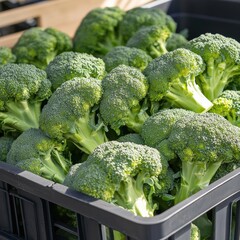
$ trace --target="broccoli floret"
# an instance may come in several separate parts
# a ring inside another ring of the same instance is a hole
[[[42,29],[38,27],[34,27],[24,31],[17,42],[13,48],[13,52],[17,58],[17,63],[23,63],[32,64],[41,69],[45,69],[49,62],[53,60],[55,56],[59,54],[64,51],[69,51],[72,49],[72,45],[71,40],[69,36],[62,32],[52,28]]]
[[[188,40],[187,41],[186,37],[179,33],[172,33],[170,37],[167,40],[166,47],[167,51],[172,51],[178,48],[182,48],[183,47],[187,44]]]
[[[121,142],[132,142],[137,144],[141,144],[144,145],[144,141],[140,134],[134,133],[128,133],[130,134],[126,134],[118,138],[116,141]]]
[[[233,77],[240,74],[239,53],[240,44],[236,40],[224,36],[219,34],[206,33],[199,36],[189,41],[186,47],[197,54],[201,56],[206,65],[206,69],[197,77],[197,81],[204,95],[211,101],[220,96],[223,91],[225,87],[227,87],[228,83],[232,81]]]
[[[148,115],[146,112],[147,105],[144,100],[147,94],[148,88],[148,83],[144,75],[138,69],[124,65],[120,65],[115,68],[109,73],[106,76],[102,81],[103,91],[103,95],[100,104],[100,113],[106,125],[108,125],[118,134],[122,133],[120,127],[126,126],[137,133],[139,132],[144,122],[148,117]]]
[[[0,46],[0,66],[8,63],[14,63],[16,61],[16,57],[12,52],[11,48],[6,47],[4,46]]]
[[[95,147],[107,140],[104,126],[97,114],[97,105],[98,105],[102,95],[102,90],[101,81],[93,78],[79,78],[77,77],[62,84],[52,95],[44,107],[40,116],[40,128],[51,137],[61,140],[65,139],[72,142],[81,150],[89,154],[93,151]]]
[[[30,128],[39,128],[39,117],[41,110],[42,104],[44,100],[49,98],[51,94],[51,82],[47,79],[46,72],[42,70],[37,68],[33,65],[25,64],[16,64],[6,64],[1,67],[0,76],[0,116],[1,126],[4,132],[12,131],[13,132],[22,132]]]
[[[206,187],[211,181],[211,180],[222,163],[236,162],[240,162],[240,129],[232,124],[220,115],[208,112],[201,114],[196,113],[189,116],[184,116],[180,119],[172,126],[172,130],[167,140],[169,149],[175,153],[181,161],[181,186],[175,197],[175,204],[187,198],[198,191]]]
[[[213,104],[204,96],[200,89],[195,80],[196,76],[203,72],[205,66],[201,57],[187,49],[180,48],[170,52],[169,52],[153,60],[143,72],[147,78],[149,82],[149,97],[152,102],[158,102],[163,99],[169,102],[175,106],[201,113],[207,111],[211,108]]]
[[[145,196],[143,188],[146,185],[161,174],[162,167],[159,152],[155,149],[147,146],[126,142],[109,141],[97,147],[92,154],[90,154],[87,160],[80,165],[74,173],[67,176],[64,183],[71,183],[67,186],[76,190],[92,196],[120,206],[132,212],[136,215],[147,217],[153,216],[156,206],[152,203],[151,196]]]
[[[189,116],[189,117],[194,114],[194,112],[187,110],[179,108],[180,109],[174,108],[172,109],[163,109],[149,117],[144,123],[141,130],[140,134],[144,141],[147,146],[153,147],[160,151],[167,159],[167,160],[171,160],[175,158],[176,156],[174,152],[169,149],[167,141],[166,141],[171,133],[173,125],[180,119],[184,116]]]
[[[214,106],[210,109],[210,112],[216,113],[226,118],[228,121],[237,126],[240,127],[240,91],[229,90],[225,90],[220,96],[213,101]]]
[[[171,32],[175,32],[176,30],[176,23],[171,16],[167,15],[164,11],[158,8],[146,8],[136,7],[138,8],[134,8],[127,11],[119,25],[119,30],[122,36],[124,44],[125,43],[126,44],[129,39],[141,28],[143,27],[155,25],[162,26],[167,26]]]
[[[123,10],[117,7],[107,7],[105,8],[95,8],[88,13],[82,20],[80,24],[75,33],[73,40],[73,47],[74,51],[79,52],[88,53],[98,57],[102,57],[114,47],[117,46],[122,45],[121,37],[119,36],[118,31],[119,22],[121,21],[123,16],[125,13]]]
[[[0,137],[0,163],[1,161],[6,162],[8,152],[10,151],[11,145],[12,145],[14,140],[16,140],[12,137],[8,136],[4,136]]]
[[[191,224],[191,235],[190,240],[201,240],[201,234],[200,230],[195,224]]]
[[[31,171],[36,174],[57,182],[62,183],[64,179],[70,168],[71,164],[70,160],[66,159],[63,152],[65,149],[65,142],[58,142],[52,139],[47,136],[39,129],[32,129],[34,128],[24,131],[13,143],[10,150],[7,156],[7,163],[18,166],[23,170]]]
[[[105,76],[105,65],[102,59],[100,59],[88,54],[75,52],[63,52],[54,58],[54,60],[50,62],[46,69],[47,75],[52,84],[53,91],[57,89],[62,83],[72,79],[76,77],[96,78],[100,80]]]
[[[106,66],[106,71],[109,72],[113,69],[122,64],[128,66],[134,67],[140,70],[141,71],[143,71],[152,60],[152,59],[147,53],[140,49],[135,48],[131,48],[124,46],[117,46],[119,47],[115,47],[106,54],[103,58],[104,61]]]
[[[152,25],[154,26],[149,26],[140,28],[128,41],[126,45],[128,47],[132,47],[136,48],[141,49],[144,51],[153,58],[156,58],[166,53],[167,51],[166,46],[166,42],[169,37],[171,34],[171,32],[167,26],[162,26]]]

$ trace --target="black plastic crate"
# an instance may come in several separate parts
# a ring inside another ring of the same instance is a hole
[[[113,240],[113,228],[125,234],[127,240],[190,240],[190,233],[191,223],[203,214],[210,214],[213,221],[213,240],[240,240],[240,169],[236,170],[180,203],[158,215],[150,218],[139,217],[121,208],[108,203],[69,189],[64,186],[42,178],[26,171],[22,171],[5,163],[0,163],[0,240],[19,239],[33,240],[75,240]],[[147,5],[144,7],[159,7],[167,11],[178,22],[178,30],[189,29],[189,39],[206,32],[219,33],[240,40],[240,1],[220,0],[174,0],[170,1],[160,0]],[[74,216],[76,221],[74,226],[68,224],[66,220],[62,221],[61,216],[56,216],[56,210],[59,206],[64,211],[69,210],[68,214]],[[235,223],[234,229],[232,226],[233,218]]]

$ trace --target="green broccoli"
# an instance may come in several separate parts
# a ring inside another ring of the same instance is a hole
[[[234,76],[240,75],[239,53],[240,45],[236,40],[224,36],[219,34],[206,33],[199,36],[189,41],[186,47],[190,50],[201,56],[206,65],[205,69],[202,73],[197,76],[197,81],[204,95],[211,101],[220,96],[223,91],[232,80]]]
[[[0,116],[1,126],[4,132],[22,132],[30,128],[39,128],[39,117],[43,101],[49,98],[52,93],[51,90],[51,82],[47,79],[46,72],[42,70],[37,68],[33,65],[25,64],[17,64],[13,63],[1,66],[0,77]]]
[[[102,59],[97,58],[91,55],[85,53],[71,52],[63,52],[54,58],[54,60],[50,62],[46,69],[47,75],[52,84],[53,91],[55,91],[62,83],[72,79],[72,78],[77,77],[96,78],[101,80],[105,75],[105,64]]]
[[[4,136],[0,137],[0,163],[1,161],[6,162],[7,158],[7,156],[8,152],[9,152],[14,140],[16,140],[12,137],[8,136]]]
[[[71,162],[64,157],[65,143],[63,142],[60,143],[50,138],[46,135],[39,129],[32,128],[24,132],[13,142],[10,150],[7,156],[7,163],[17,166],[23,170],[31,171],[36,174],[44,177],[50,180],[57,182],[62,183],[71,166]]]
[[[124,65],[120,65],[115,68],[109,73],[106,76],[102,81],[103,91],[103,95],[100,104],[99,110],[105,124],[110,126],[117,134],[121,134],[121,127],[125,126],[137,133],[139,132],[144,122],[148,117],[148,114],[146,113],[147,107],[144,100],[147,94],[148,88],[148,83],[144,75],[138,69]]]
[[[107,141],[104,125],[98,117],[97,110],[102,94],[102,90],[101,81],[93,78],[79,78],[77,77],[62,84],[52,95],[45,106],[44,106],[40,116],[40,128],[47,134],[54,139],[65,140],[72,142],[81,150],[89,154],[100,144]]]
[[[167,39],[171,36],[171,32],[167,26],[166,26],[152,25],[154,26],[149,26],[140,28],[128,41],[126,44],[127,47],[132,47],[137,48],[143,50],[149,55],[153,58],[156,58],[166,53],[167,52],[166,45]]]
[[[124,46],[119,46],[115,47],[106,54],[103,58],[104,61],[106,66],[106,71],[109,72],[113,69],[122,64],[128,66],[134,67],[140,70],[141,71],[143,71],[152,60],[152,59],[147,53],[140,49],[135,48],[131,48]]]
[[[4,46],[0,46],[0,66],[8,63],[14,63],[16,61],[16,57],[12,52],[11,48],[6,47]]]
[[[189,50],[182,48],[180,48],[173,51],[167,53],[153,60],[143,72],[149,82],[149,94],[150,101],[154,102],[158,102],[161,100],[165,100],[177,107],[185,108],[185,109],[200,113],[208,111],[213,105],[203,94],[200,89],[195,80],[196,76],[203,72],[205,66],[201,57],[194,53]]]
[[[191,235],[190,240],[201,240],[201,234],[200,230],[195,224],[191,224]]]
[[[151,147],[153,147],[157,149],[160,153],[164,155],[167,160],[171,160],[175,158],[176,158],[176,154],[169,149],[167,140],[170,134],[175,123],[184,116],[189,116],[189,117],[195,113],[191,111],[180,108],[175,108],[171,109],[163,109],[149,117],[144,123],[141,130],[140,135],[143,139],[145,144]]]
[[[72,48],[72,43],[70,37],[64,33],[53,28],[42,29],[38,27],[34,27],[24,31],[17,42],[13,47],[13,52],[17,58],[17,63],[23,63],[32,64],[41,69],[45,69],[48,64],[54,59],[54,57],[64,51],[70,51]]]
[[[237,126],[240,127],[240,91],[228,90],[224,90],[221,95],[213,101],[214,106],[210,109],[210,112],[216,113],[226,118],[228,121]]]
[[[137,7],[127,11],[119,25],[119,31],[122,36],[123,40],[123,43],[126,44],[129,39],[141,28],[143,27],[155,25],[162,26],[167,26],[171,32],[175,32],[176,30],[176,23],[171,16],[167,15],[164,11],[159,8],[145,8]]]
[[[89,156],[87,160],[77,167],[77,170],[67,176],[64,182],[71,188],[89,195],[120,206],[132,212],[136,215],[144,217],[153,217],[156,206],[152,201],[151,195],[145,196],[143,188],[150,183],[161,174],[162,165],[161,164],[161,158],[158,151],[155,149],[147,146],[126,142],[109,141],[97,147]],[[150,188],[154,188],[153,184]]]
[[[186,37],[179,33],[172,33],[170,37],[167,40],[166,47],[167,51],[172,51],[178,48],[182,48],[183,47],[187,44],[188,40],[187,41]]]
[[[217,114],[206,112],[208,113],[200,114],[196,113],[189,116],[184,116],[173,125],[172,130],[167,140],[169,148],[178,156],[181,161],[181,186],[175,197],[175,204],[187,198],[198,191],[208,186],[219,167],[224,163],[235,162],[240,162],[240,129],[231,124],[231,123],[221,116]]]
[[[144,145],[144,141],[140,134],[134,133],[129,133],[124,135],[123,135],[119,137],[116,141],[121,142],[132,142],[138,144]]]
[[[125,12],[121,9],[117,7],[108,7],[104,8],[95,8],[88,13],[83,19],[77,29],[74,36],[73,41],[73,50],[77,52],[81,52],[91,54],[98,57],[102,57],[114,47],[117,46],[122,45],[121,37],[119,36],[118,29],[119,23],[122,19]]]

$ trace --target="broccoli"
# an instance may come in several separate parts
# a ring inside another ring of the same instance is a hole
[[[210,112],[216,113],[226,118],[228,121],[237,126],[240,127],[240,91],[228,90],[224,90],[221,95],[213,101],[214,106],[210,109]]]
[[[113,69],[122,64],[128,66],[134,67],[140,70],[141,71],[143,71],[152,60],[152,59],[147,53],[140,49],[135,48],[131,48],[124,46],[119,46],[115,47],[106,54],[103,58],[104,61],[106,66],[106,71],[109,72]]]
[[[178,48],[182,48],[183,47],[187,44],[188,40],[187,41],[186,37],[179,33],[172,33],[170,37],[167,39],[166,46],[167,51],[172,51]]]
[[[190,240],[201,240],[201,234],[200,230],[195,224],[191,224],[191,235]]]
[[[150,101],[154,102],[158,102],[163,99],[171,103],[176,107],[180,107],[189,110],[200,113],[208,111],[213,105],[203,94],[200,89],[195,80],[196,76],[203,72],[205,66],[201,57],[194,53],[189,50],[182,48],[180,48],[173,51],[167,53],[153,60],[143,72],[149,82],[149,94]]]
[[[39,117],[43,101],[49,98],[52,93],[51,90],[51,84],[46,75],[46,71],[36,68],[34,65],[9,63],[1,67],[0,76],[0,116],[1,126],[4,132],[22,132],[30,128],[39,128]]]
[[[6,47],[4,46],[0,46],[0,66],[8,63],[14,63],[16,61],[16,57],[12,52],[11,48]]]
[[[132,142],[138,144],[144,145],[144,141],[141,136],[140,134],[134,133],[130,133],[123,135],[119,137],[116,141],[121,142]]]
[[[97,110],[102,94],[102,90],[101,81],[93,78],[79,78],[77,77],[64,83],[53,93],[48,102],[43,108],[40,117],[40,128],[52,138],[62,140],[67,140],[74,143],[79,149],[88,154],[92,152],[96,146],[107,141],[104,125],[98,117]]]
[[[204,188],[208,185],[218,169],[223,163],[236,162],[240,162],[240,129],[231,124],[231,123],[221,116],[217,114],[207,112],[202,114],[195,113],[195,114],[184,116],[173,124],[172,130],[167,140],[169,148],[176,154],[181,161],[181,186],[175,197],[175,204],[187,198],[198,191]]]
[[[119,31],[122,36],[123,42],[125,45],[129,39],[142,27],[150,26],[154,25],[163,26],[167,26],[171,32],[175,32],[176,30],[176,23],[171,16],[167,15],[164,11],[158,8],[145,8],[137,7],[127,11],[119,25]]]
[[[139,132],[144,122],[148,117],[148,114],[146,113],[147,107],[144,100],[147,94],[148,88],[148,83],[144,75],[138,69],[131,67],[123,65],[119,65],[106,75],[106,77],[102,80],[103,92],[99,110],[105,124],[110,126],[117,134],[121,134],[121,127],[126,126],[137,133]]]
[[[143,139],[145,144],[151,147],[153,147],[157,149],[160,153],[164,155],[164,156],[168,161],[173,159],[176,158],[176,154],[172,151],[169,149],[167,140],[169,136],[176,121],[180,119],[184,116],[189,116],[189,117],[194,114],[194,112],[180,108],[175,108],[171,109],[163,109],[149,117],[144,123],[141,130],[140,135]]]
[[[16,140],[13,137],[9,136],[4,136],[0,137],[0,163],[1,161],[6,162],[7,158],[7,156],[8,152],[9,152],[14,140]]]
[[[167,52],[166,45],[167,40],[171,34],[171,32],[167,26],[163,26],[153,25],[154,26],[149,26],[140,28],[128,41],[126,44],[127,47],[131,47],[138,48],[143,50],[149,55],[153,58],[156,58],[166,53]]]
[[[96,78],[100,80],[105,76],[105,64],[102,59],[97,58],[91,55],[85,53],[71,52],[63,52],[54,58],[54,60],[50,62],[46,69],[47,75],[52,84],[53,91],[55,91],[62,83],[72,79],[72,78],[77,77]]]
[[[77,29],[73,38],[73,51],[80,52],[92,54],[97,57],[102,57],[114,47],[122,44],[121,38],[118,32],[119,23],[122,19],[125,12],[121,9],[117,7],[108,7],[104,8],[95,8],[88,13],[83,19]]]
[[[206,33],[199,36],[189,41],[186,47],[190,50],[201,56],[206,65],[205,69],[202,73],[197,76],[197,81],[204,95],[211,101],[220,96],[223,91],[232,80],[234,76],[240,75],[239,53],[240,43],[233,39],[224,36],[219,34]]]
[[[64,152],[66,144],[63,142],[58,142],[50,138],[46,135],[39,129],[32,128],[27,130],[20,135],[12,144],[11,148],[7,156],[7,163],[17,166],[23,170],[29,171],[53,181],[57,182],[62,183],[71,166],[70,160],[66,159],[64,155]]]
[[[32,64],[41,69],[45,69],[49,62],[53,60],[55,56],[59,54],[64,51],[70,51],[72,48],[72,43],[70,37],[64,33],[53,28],[48,28],[44,30],[38,27],[34,27],[24,31],[17,42],[13,47],[13,52],[17,58],[16,63],[23,63]]]
[[[144,217],[152,217],[156,208],[156,205],[152,203],[151,195],[145,196],[144,191],[144,185],[151,183],[161,174],[162,165],[161,164],[161,158],[158,151],[155,149],[147,146],[126,142],[110,141],[100,145],[91,153],[86,161],[79,165],[76,171],[72,174],[67,175],[64,182],[71,188],[89,195],[120,206],[132,212],[136,215]],[[153,184],[150,188],[154,188]]]

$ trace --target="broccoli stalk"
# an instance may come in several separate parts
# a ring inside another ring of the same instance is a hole
[[[129,177],[123,182],[121,184],[118,190],[115,192],[114,197],[114,203],[124,208],[129,209],[136,215],[144,217],[150,217],[154,216],[154,212],[156,209],[157,205],[154,205],[152,201],[151,200],[149,201],[151,198],[152,193],[153,192],[149,191],[149,197],[146,197],[143,188],[144,184],[151,180],[152,179],[143,172],[142,172],[137,175],[136,179],[131,177]]]
[[[221,161],[212,163],[204,162],[200,162],[182,161],[181,178],[181,184],[180,188],[175,197],[175,204],[176,204],[186,199],[190,196],[202,189],[206,188],[222,163]]]
[[[14,131],[15,129],[19,129],[22,131],[24,131],[30,128],[38,128],[39,126],[39,118],[41,110],[41,102],[36,102],[32,103],[26,100],[24,101],[15,102],[11,101],[7,102],[4,107],[4,111],[0,112],[0,119],[2,126],[3,131],[7,132],[10,131]]]
[[[64,134],[65,138],[70,140],[71,141],[80,149],[84,152],[88,154],[92,152],[99,145],[107,141],[107,137],[106,136],[103,132],[102,130],[104,126],[103,123],[97,124],[95,124],[95,113],[91,113],[93,114],[86,114],[84,118],[80,118],[76,121],[72,127],[72,132]],[[86,123],[90,118],[90,122],[91,123],[87,124]]]
[[[195,81],[195,75],[191,75],[182,79],[177,79],[169,85],[169,91],[166,93],[165,98],[166,98],[171,102],[175,103],[175,106],[177,106],[200,113],[206,112],[212,107],[212,103],[207,99],[198,86]]]

